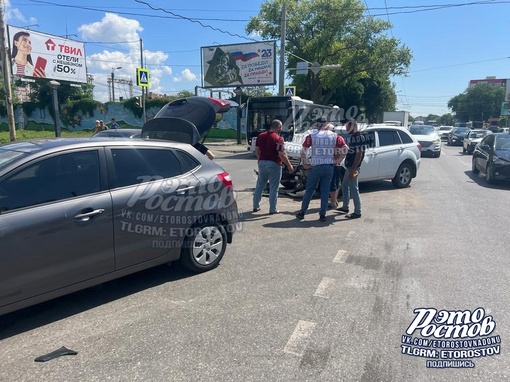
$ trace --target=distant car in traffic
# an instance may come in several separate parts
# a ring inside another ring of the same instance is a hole
[[[480,172],[484,173],[486,178],[487,183],[491,184],[498,180],[510,180],[510,133],[495,133],[486,135],[482,140],[475,148],[472,159],[472,172],[476,174]]]
[[[448,138],[447,144],[450,145],[454,145],[461,146],[463,143],[463,141],[467,134],[471,129],[467,127],[456,127],[449,133]]]
[[[412,125],[409,129],[409,131],[416,139],[420,143],[421,147],[421,154],[430,154],[434,157],[439,158],[441,153],[441,140],[439,135],[437,131],[434,126],[430,125]]]
[[[463,141],[463,153],[472,154],[476,145],[488,134],[492,134],[493,133],[489,130],[483,129],[474,129],[470,131],[469,131]]]
[[[92,137],[101,137],[130,138],[137,138],[141,137],[141,129],[122,129],[118,128],[120,129],[110,129],[101,131],[93,135]]]
[[[454,127],[452,126],[439,126],[437,130],[441,140],[447,140],[448,138],[448,134],[452,131]]]

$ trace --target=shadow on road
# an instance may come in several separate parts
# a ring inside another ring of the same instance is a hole
[[[28,331],[71,316],[144,290],[160,285],[196,275],[177,264],[171,266],[163,265],[130,275],[80,291],[5,315],[0,316],[0,340]]]
[[[495,181],[494,184],[488,184],[485,178],[485,174],[481,173],[477,174],[475,174],[470,170],[466,170],[468,171],[465,171],[466,176],[473,182],[480,186],[485,188],[505,190],[509,190],[510,188],[510,182],[506,181]]]

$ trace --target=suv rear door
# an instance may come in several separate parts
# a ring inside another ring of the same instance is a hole
[[[182,150],[173,149],[169,147],[147,146],[127,146],[108,149],[111,190],[114,222],[116,269],[120,269],[156,259],[172,251],[172,257],[177,258],[180,253],[181,245],[186,229],[192,225],[197,209],[202,207],[201,202],[206,195],[200,195],[200,183],[191,170],[199,166],[200,162]],[[181,156],[186,157],[186,161],[180,160]]]
[[[377,160],[377,174],[376,179],[390,179],[394,177],[401,162],[400,157],[405,148],[396,129],[390,129],[386,128],[384,129],[377,129],[377,144],[374,150],[374,156]]]

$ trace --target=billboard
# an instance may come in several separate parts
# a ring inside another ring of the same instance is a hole
[[[201,47],[202,79],[202,87],[207,88],[246,86],[263,86],[276,84],[276,45],[275,41],[263,41],[259,42],[227,45]]]
[[[87,83],[87,76],[84,43],[64,38],[11,26],[8,26],[8,32],[9,54],[12,71],[12,75],[22,77],[46,78],[54,80],[60,80]]]

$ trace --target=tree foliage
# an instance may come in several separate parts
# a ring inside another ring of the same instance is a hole
[[[360,0],[285,0],[286,14],[286,33],[285,50],[288,54],[286,61],[286,68],[296,68],[297,62],[305,60],[321,66],[341,64],[339,70],[321,70],[316,74],[309,70],[307,75],[299,75],[293,70],[289,74],[301,95],[318,103],[326,104],[341,101],[340,106],[346,108],[354,104],[363,109],[368,116],[379,116],[385,110],[393,110],[396,102],[395,92],[389,79],[393,76],[405,75],[411,59],[411,51],[396,38],[388,36],[388,31],[391,27],[390,23],[364,14],[365,8]],[[246,28],[247,33],[257,33],[265,39],[279,39],[281,34],[281,11],[284,0],[269,0],[262,4],[258,17],[252,17]]]
[[[464,92],[450,99],[447,106],[455,113],[458,120],[466,122],[469,121],[485,121],[491,118],[500,117],[501,105],[505,98],[505,89],[500,87],[493,86],[486,83],[481,83],[469,88]]]

